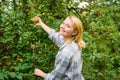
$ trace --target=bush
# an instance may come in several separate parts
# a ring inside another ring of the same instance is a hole
[[[46,73],[51,71],[53,69],[54,65],[54,60],[58,49],[56,45],[51,41],[48,39],[48,35],[41,28],[36,26],[32,24],[31,19],[32,17],[37,15],[42,17],[42,19],[45,23],[58,31],[59,30],[59,26],[67,15],[75,15],[79,17],[83,22],[84,28],[84,41],[85,39],[87,45],[85,49],[83,49],[83,74],[86,80],[116,80],[120,78],[120,67],[119,69],[120,63],[120,54],[119,56],[120,50],[120,42],[119,44],[120,36],[120,13],[120,8],[119,6],[120,2],[118,1],[108,1],[107,3],[103,2],[104,1],[100,2],[95,1],[94,3],[90,2],[89,1],[90,6],[89,4],[86,8],[79,8],[75,7],[79,4],[73,4],[73,6],[71,6],[72,4],[70,0],[66,2],[61,1],[63,0],[37,1],[38,0],[32,1],[28,0],[24,1],[19,1],[21,0],[15,1],[16,0],[10,1],[6,1],[2,0],[0,4],[1,5],[0,10],[1,13],[0,18],[0,54],[1,52],[0,61],[0,79],[4,80],[5,79],[24,80],[28,79],[32,80],[36,80],[43,79],[37,77],[33,75],[33,71],[35,67],[36,67],[40,68],[46,72]]]

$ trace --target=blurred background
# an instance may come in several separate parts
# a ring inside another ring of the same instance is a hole
[[[51,70],[54,68],[54,64],[55,56],[57,53],[58,48],[57,47],[53,42],[48,39],[48,35],[39,27],[37,27],[33,24],[32,23],[31,19],[35,16],[40,16],[45,23],[49,26],[57,30],[58,31],[60,25],[66,17],[70,15],[74,15],[80,18],[83,23],[84,28],[83,37],[86,43],[86,48],[83,49],[82,58],[83,56],[83,68],[82,72],[85,78],[85,80],[120,80],[120,1],[118,0],[0,0],[0,80],[43,80],[43,79],[39,77],[39,78],[33,75],[34,68],[36,67],[41,69],[47,73],[52,71]]]

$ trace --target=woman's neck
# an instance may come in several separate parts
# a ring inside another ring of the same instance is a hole
[[[72,42],[71,38],[64,38],[64,43],[69,43],[70,44]]]

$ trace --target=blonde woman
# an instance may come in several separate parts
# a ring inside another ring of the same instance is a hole
[[[55,68],[49,73],[45,73],[41,70],[37,68],[35,68],[34,73],[34,75],[39,76],[44,78],[44,80],[84,80],[82,73],[81,74],[82,68],[82,57],[81,59],[82,48],[86,47],[85,46],[85,43],[82,38],[82,31],[83,33],[82,23],[79,18],[78,18],[75,16],[68,16],[60,26],[60,28],[59,32],[57,32],[53,29],[49,27],[43,22],[42,21],[40,17],[37,16],[33,17],[39,20],[38,23],[34,23],[38,26],[41,26],[48,34],[50,39],[54,41],[53,42],[59,47],[59,50],[56,56],[55,63]]]

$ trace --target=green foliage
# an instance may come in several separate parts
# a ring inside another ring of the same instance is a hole
[[[47,73],[51,71],[53,69],[54,65],[54,60],[58,49],[56,45],[51,41],[48,39],[48,35],[41,28],[36,26],[32,24],[31,19],[34,16],[41,16],[42,20],[49,26],[56,29],[57,31],[59,30],[59,26],[67,15],[76,15],[82,20],[84,28],[84,39],[87,45],[85,49],[83,49],[83,74],[86,80],[115,80],[120,79],[120,42],[119,44],[120,38],[120,5],[120,1],[113,0],[115,1],[101,0],[100,2],[96,1],[92,2],[92,0],[88,1],[89,5],[85,8],[77,8],[78,4],[79,3],[73,3],[69,0],[65,1],[61,0],[52,0],[48,1],[40,0],[33,0],[35,1],[29,0],[17,0],[6,1],[2,0],[0,4],[1,5],[0,10],[1,15],[0,16],[0,23],[1,21],[0,28],[0,80],[6,80],[10,79],[19,80],[36,80],[43,79],[37,77],[33,75],[33,71],[35,67],[39,68],[46,72]]]

